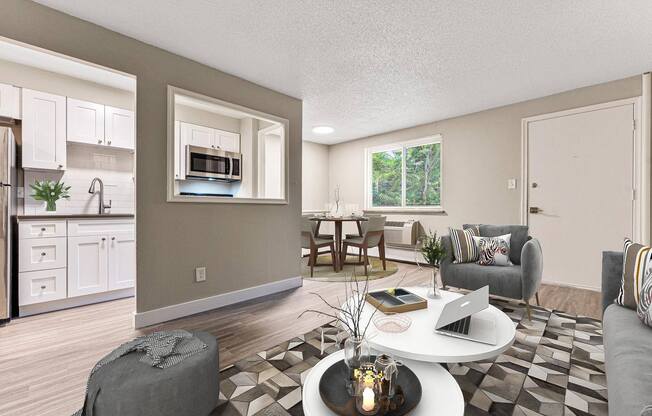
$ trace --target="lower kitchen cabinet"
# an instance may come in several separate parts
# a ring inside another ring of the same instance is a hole
[[[22,317],[24,312],[28,314],[74,306],[133,295],[136,275],[136,247],[134,223],[132,219],[120,219],[103,218],[97,219],[37,220],[19,220],[19,248],[18,252],[19,268],[19,303]]]
[[[25,272],[19,273],[19,300],[20,306],[38,303],[58,300],[66,298],[66,268],[44,270]]]
[[[73,297],[108,291],[108,244],[106,236],[79,236],[79,237],[68,237],[68,297]]]
[[[108,284],[109,290],[113,290],[125,288],[133,287],[135,283],[136,273],[136,248],[135,233],[131,232],[121,232],[110,235],[108,255]]]

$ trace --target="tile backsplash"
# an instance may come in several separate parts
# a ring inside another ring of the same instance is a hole
[[[116,213],[134,213],[135,186],[134,181],[134,154],[128,151],[73,144],[67,144],[67,169],[63,172],[29,171],[24,172],[25,197],[24,202],[24,215],[30,215],[39,214],[45,212],[45,203],[31,198],[32,191],[28,184],[33,184],[35,180],[61,180],[71,187],[69,200],[57,200],[57,213],[64,214],[90,214],[97,213],[99,204],[99,186],[95,187],[97,191],[94,195],[87,192],[94,177],[99,177],[104,182],[105,198],[106,203],[111,200],[112,208],[107,212]],[[22,200],[18,200],[19,208]]]

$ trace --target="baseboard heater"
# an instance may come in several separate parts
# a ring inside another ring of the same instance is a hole
[[[385,245],[408,248],[413,248],[417,243],[419,228],[419,222],[415,220],[409,220],[407,221],[386,221],[384,229],[385,239]]]

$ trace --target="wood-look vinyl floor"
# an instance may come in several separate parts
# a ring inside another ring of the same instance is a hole
[[[196,315],[140,330],[133,330],[134,299],[124,299],[14,320],[0,329],[0,415],[10,416],[53,415],[70,415],[82,405],[86,380],[92,366],[102,357],[120,344],[139,335],[161,329],[177,328],[208,331],[218,337],[220,349],[220,365],[224,366],[328,322],[330,318],[311,314],[298,317],[305,309],[327,309],[312,292],[318,293],[334,303],[343,295],[342,284],[336,283],[305,281],[303,287],[290,291]],[[545,285],[541,287],[540,296],[543,306],[600,318],[600,295],[596,292]],[[400,264],[398,273],[390,277],[370,282],[372,288],[396,286],[402,278],[402,286],[427,284],[430,273],[428,269],[419,270],[415,265]]]

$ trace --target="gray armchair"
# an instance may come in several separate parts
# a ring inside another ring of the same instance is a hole
[[[488,285],[491,294],[525,301],[529,320],[531,317],[529,301],[534,295],[538,306],[539,302],[538,292],[542,277],[543,264],[541,247],[539,241],[528,236],[528,227],[520,225],[479,225],[480,235],[490,237],[507,234],[511,234],[510,260],[514,264],[510,266],[485,266],[474,263],[468,263],[454,264],[451,236],[442,236],[442,242],[447,254],[445,258],[441,263],[441,276],[444,287],[450,286],[472,290]]]

